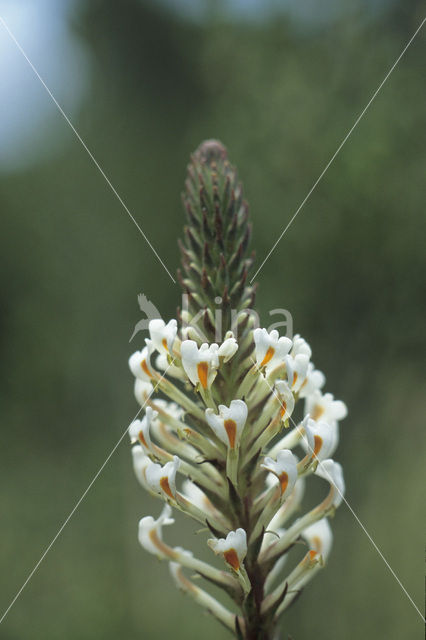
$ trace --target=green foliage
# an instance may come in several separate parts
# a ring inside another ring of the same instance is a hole
[[[181,237],[183,218],[179,197],[187,155],[203,139],[213,135],[224,141],[243,179],[252,214],[253,242],[260,264],[422,18],[421,3],[396,3],[395,9],[367,22],[361,1],[351,16],[321,31],[301,34],[281,19],[261,25],[211,23],[205,26],[181,24],[136,0],[92,2],[73,21],[89,53],[93,84],[75,125],[172,272],[179,262],[176,238]],[[350,407],[338,456],[345,468],[349,501],[416,602],[420,603],[423,586],[418,562],[424,541],[418,515],[424,481],[419,453],[424,442],[424,395],[420,388],[422,352],[425,346],[423,277],[426,268],[423,244],[425,155],[422,137],[426,91],[422,76],[426,39],[420,34],[259,275],[259,305],[267,325],[269,309],[284,306],[293,312],[295,328],[313,344],[317,366],[327,371],[329,385]],[[127,343],[139,316],[136,295],[142,290],[167,318],[174,316],[180,294],[69,131],[61,155],[22,173],[0,178],[2,220],[0,285],[2,302],[0,387],[2,416],[1,499],[3,507],[0,560],[3,571],[0,599],[6,607],[136,412],[125,358],[143,342]],[[137,517],[156,512],[158,504],[142,496],[132,474],[128,449],[124,444],[108,465],[2,624],[2,637],[15,640],[177,638],[226,638],[168,583],[167,570],[141,551],[136,540]],[[344,505],[335,526],[335,544],[328,569],[289,613],[285,634],[295,638],[389,640],[420,637],[420,619]],[[179,536],[197,536],[181,521]]]

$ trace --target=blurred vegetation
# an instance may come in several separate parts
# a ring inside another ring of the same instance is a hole
[[[99,0],[79,5],[71,25],[90,51],[91,87],[75,125],[172,273],[179,263],[176,242],[183,220],[179,196],[189,153],[206,137],[220,137],[243,178],[251,208],[258,265],[262,261],[354,121],[422,19],[422,2],[396,2],[390,10],[368,19],[363,3],[354,3],[350,13],[322,29],[305,31],[283,18],[252,24],[215,18],[206,24],[186,23],[137,0]],[[424,392],[420,389],[421,357],[424,352],[424,220],[425,34],[421,33],[257,277],[260,309],[267,325],[269,309],[284,306],[292,311],[295,327],[313,346],[315,364],[327,373],[327,389],[346,401],[350,410],[337,456],[345,468],[348,500],[419,607],[422,592],[421,559],[423,528],[419,516],[424,478],[422,465]],[[60,156],[0,179],[2,226],[0,253],[1,321],[1,496],[3,516],[0,551],[2,574],[0,589],[2,608],[6,607],[137,410],[126,358],[139,342],[127,343],[140,314],[136,296],[142,290],[167,318],[174,315],[179,293],[69,129]],[[161,508],[136,485],[126,437],[3,623],[1,636],[7,640],[179,638],[226,638],[225,633],[173,588],[165,566],[140,549],[136,537],[138,519]],[[283,621],[284,638],[327,640],[420,638],[421,620],[347,508],[343,505],[334,522],[335,544],[329,567],[313,583]],[[181,523],[166,533],[173,544],[202,546],[189,524]]]

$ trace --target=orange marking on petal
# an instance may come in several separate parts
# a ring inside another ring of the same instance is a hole
[[[310,550],[309,553],[309,557],[310,561],[313,561],[316,557],[318,555],[316,550]]]
[[[285,494],[284,493],[288,485],[288,481],[289,481],[288,475],[286,472],[282,472],[278,477],[280,482],[281,488],[281,494]]]
[[[280,412],[281,419],[285,414],[287,409],[287,404],[286,402],[282,402]]]
[[[144,447],[148,449],[149,448],[143,433],[141,430],[138,435],[139,440]]]
[[[151,372],[150,372],[145,359],[143,360],[142,360],[140,365],[143,371],[150,377],[152,377],[152,376]]]
[[[323,444],[323,441],[321,437],[317,435],[315,435],[314,438],[314,446],[313,455],[316,456],[317,456],[321,449]]]
[[[298,378],[298,374],[296,371],[294,374],[292,385],[292,387],[294,387]]]
[[[180,566],[177,570],[177,577],[184,590],[188,591],[194,594],[198,593],[197,587],[191,582],[186,577],[183,573],[182,569]]]
[[[315,405],[312,412],[311,413],[311,418],[316,421],[317,420],[322,416],[325,410],[324,407],[323,407],[319,405]]]
[[[163,338],[162,343],[163,346],[168,353],[169,351],[166,338]]]
[[[321,552],[322,550],[322,542],[320,537],[316,536],[312,538],[312,544],[315,548],[317,552]]]
[[[207,387],[208,371],[208,363],[204,361],[205,362],[200,362],[197,366],[197,371],[200,382],[204,389],[208,388]]]
[[[148,534],[151,541],[156,548],[162,553],[172,559],[176,558],[176,552],[163,542],[159,537],[156,530],[152,529]]]
[[[237,426],[235,421],[231,419],[229,419],[224,421],[224,427],[228,436],[230,447],[230,448],[234,449],[236,440]]]
[[[224,558],[227,563],[236,571],[238,571],[240,567],[240,564],[238,556],[236,550],[232,548],[224,552]]]
[[[267,350],[264,358],[260,365],[260,367],[262,367],[268,363],[272,358],[274,356],[275,350],[273,347],[269,347]]]
[[[160,479],[160,483],[159,483],[161,488],[170,498],[174,500],[174,496],[171,490],[167,476],[165,476]]]

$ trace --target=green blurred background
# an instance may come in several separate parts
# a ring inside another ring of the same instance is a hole
[[[254,226],[253,245],[261,262],[422,19],[426,8],[422,2],[206,2],[144,3],[136,0],[3,3],[4,17],[26,51],[172,273],[179,263],[176,241],[183,222],[180,197],[188,155],[206,136],[222,139],[245,184]],[[1,118],[0,139],[1,271],[1,455],[0,604],[4,611],[136,412],[127,358],[142,342],[141,334],[129,345],[129,338],[140,315],[136,296],[142,290],[168,318],[174,315],[179,293],[6,33],[0,25]],[[344,465],[349,502],[418,606],[422,607],[423,503],[424,391],[421,387],[424,340],[424,247],[426,56],[425,32],[420,34],[259,275],[258,306],[267,325],[269,308],[285,307],[293,313],[294,326],[313,346],[315,364],[327,373],[327,390],[346,401],[350,411],[336,456]],[[173,587],[166,568],[139,547],[136,534],[140,516],[159,513],[160,504],[147,497],[134,479],[126,437],[1,625],[0,636],[6,640],[97,639],[227,638],[227,634]],[[329,640],[421,638],[422,620],[344,504],[334,520],[335,544],[328,568],[314,581],[283,621],[283,638]],[[173,545],[202,547],[193,526],[181,521],[166,534]]]

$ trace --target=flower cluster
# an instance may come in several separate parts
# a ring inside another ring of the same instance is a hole
[[[246,357],[235,360],[241,345],[230,331],[221,344],[202,342],[195,328],[190,339],[185,339],[188,331],[178,329],[176,319],[165,323],[159,319],[151,321],[145,347],[130,357],[128,366],[135,377],[135,397],[145,410],[143,419],[134,421],[129,428],[135,474],[146,490],[166,503],[159,518],[143,517],[139,525],[139,541],[146,550],[169,562],[171,573],[176,584],[238,635],[244,638],[249,621],[243,604],[256,593],[260,618],[275,622],[301,589],[327,561],[333,542],[328,519],[343,500],[344,484],[341,466],[332,459],[338,442],[339,423],[346,415],[346,406],[328,393],[323,393],[324,375],[313,366],[309,344],[297,334],[292,340],[261,328],[251,329]],[[207,542],[212,551],[224,560],[222,568],[195,558],[191,551],[169,545],[163,539],[163,526],[173,524],[172,508],[177,509],[208,528],[213,535]],[[224,588],[243,613],[232,612],[184,575],[185,567]],[[301,517],[300,510],[305,486],[317,477],[330,487],[322,502]],[[288,575],[283,575],[283,566],[289,550],[299,540],[305,545],[304,555]],[[159,393],[170,400],[158,398]]]
[[[254,260],[249,251],[251,229],[241,183],[223,145],[212,139],[201,144],[190,160],[183,199],[188,221],[181,244],[182,270],[177,273],[186,298],[176,321],[151,320],[145,346],[130,357],[129,366],[135,378],[134,395],[146,414],[129,427],[134,469],[141,486],[166,504],[157,519],[147,515],[139,522],[139,541],[147,551],[168,562],[174,583],[242,640],[271,639],[280,614],[290,606],[305,585],[321,570],[331,553],[332,537],[329,520],[344,498],[344,484],[341,466],[333,458],[339,439],[339,423],[346,415],[346,406],[324,390],[325,376],[313,365],[311,347],[301,336],[281,337],[276,329],[259,328],[253,308],[256,288],[247,277]],[[206,559],[195,558],[191,550],[170,544],[171,532],[163,539],[163,527],[173,524],[172,512],[178,510],[202,525],[200,530],[208,532]],[[186,575],[188,570],[225,590],[231,601],[229,609]],[[326,488],[321,503],[302,513],[304,495],[316,481]]]

